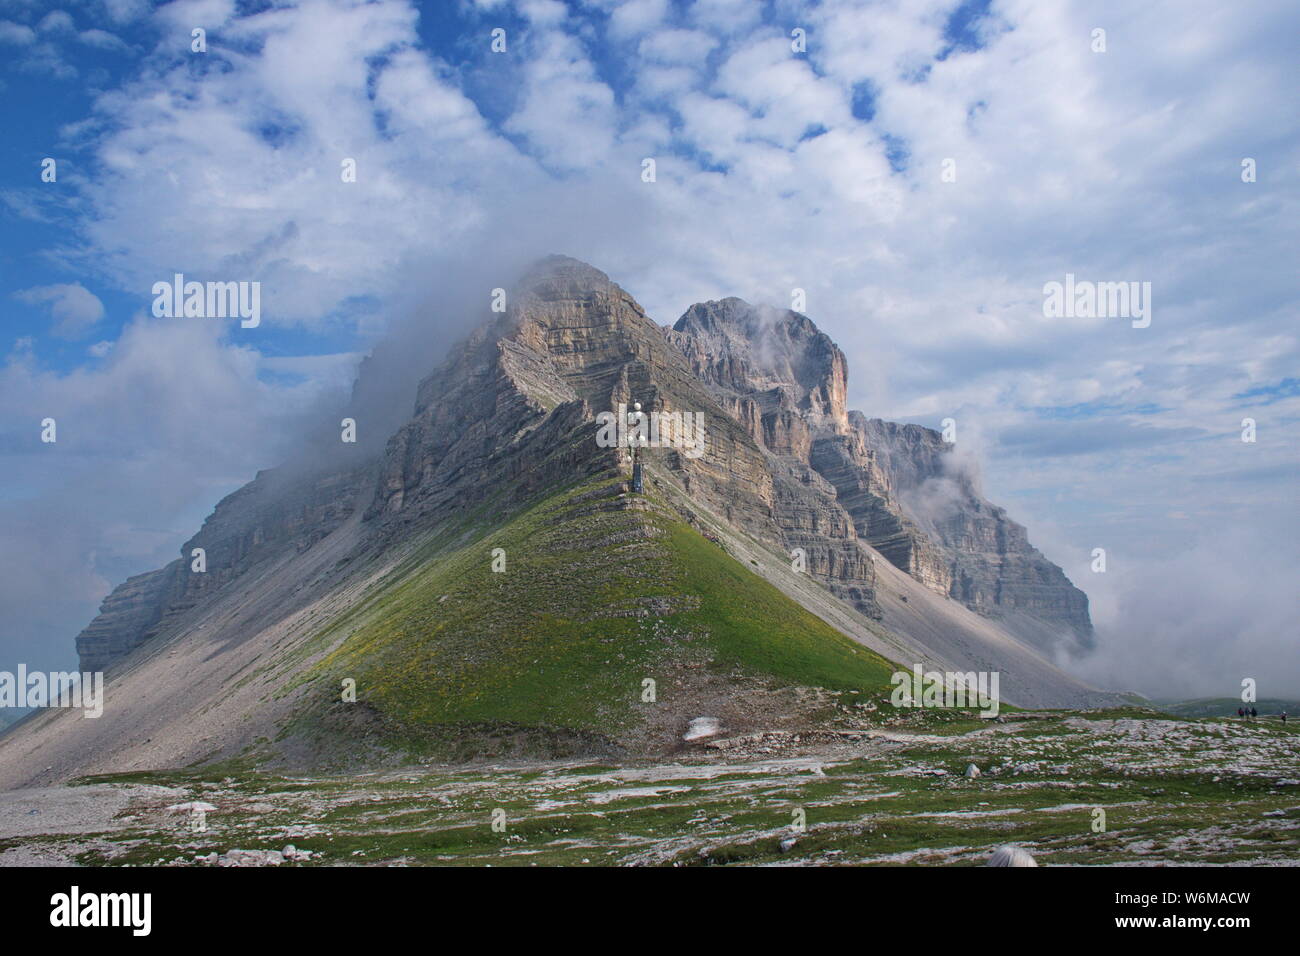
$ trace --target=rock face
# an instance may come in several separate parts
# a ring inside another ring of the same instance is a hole
[[[872,594],[874,575],[871,559],[859,545],[849,516],[834,504],[834,490],[808,468],[776,467],[767,449],[685,360],[638,304],[601,272],[571,259],[549,260],[522,284],[510,311],[475,334],[467,346],[421,384],[414,418],[389,442],[376,495],[366,515],[390,527],[426,525],[504,488],[509,499],[524,500],[539,490],[585,476],[617,472],[627,453],[595,446],[590,429],[595,415],[639,400],[647,413],[701,413],[706,423],[708,453],[695,459],[669,448],[662,460],[695,499],[776,551],[804,548],[809,570],[839,596],[869,614],[877,613]],[[792,409],[786,421],[795,434],[808,434],[807,418],[827,415],[834,402],[843,419],[843,390],[819,393],[807,410]],[[840,383],[844,383],[843,358],[832,344],[826,358],[837,364]],[[808,323],[809,334],[824,338]]]
[[[261,472],[252,482],[220,501],[199,532],[182,546],[182,557],[161,569],[130,578],[106,597],[95,620],[76,638],[82,671],[100,671],[184,616],[187,611],[261,563],[304,551],[329,534],[354,511],[357,492],[373,480],[369,466],[357,470],[326,474],[298,474],[280,469]],[[193,571],[194,549],[203,549],[204,572]]]
[[[954,461],[952,449],[934,430],[871,419],[852,412],[850,418],[884,467],[898,509],[921,534],[909,534],[909,550],[894,563],[933,588],[988,616],[1027,615],[1047,624],[1047,634],[1058,634],[1084,648],[1091,647],[1093,636],[1086,595],[1071,584],[1065,574],[1028,542],[1026,528],[1010,519],[1004,510],[980,497],[973,476]]]
[[[985,615],[1006,620],[1014,633],[1045,649],[1062,640],[1073,649],[1090,647],[1092,635],[1086,595],[1071,585],[1062,571],[1028,543],[1025,529],[979,495],[974,477],[955,458],[952,448],[932,429],[871,419],[846,409],[847,369],[843,354],[807,317],[793,312],[758,308],[735,298],[693,305],[665,335],[766,455],[779,488],[799,487],[804,493],[778,501],[776,516],[790,545],[809,544],[821,557],[814,572],[834,580],[834,562],[826,560],[828,544],[804,539],[802,534],[815,527],[830,540],[858,539],[927,587]],[[861,608],[871,609],[870,574],[864,574],[862,592],[849,598]]]
[[[171,607],[183,591],[182,574],[183,561],[177,559],[161,569],[132,577],[114,590],[103,602],[98,616],[81,632],[76,641],[81,670],[87,672],[101,671],[148,639],[167,608]]]
[[[682,316],[667,337],[682,351],[698,377],[736,397],[731,404],[738,419],[754,422],[769,440],[767,447],[777,453],[806,452],[808,431],[824,428],[843,433],[846,429],[847,362],[839,348],[804,315],[752,306],[732,296],[720,301],[694,305]]]
[[[936,432],[867,418],[846,408],[848,366],[840,349],[804,315],[756,308],[734,298],[692,306],[670,330],[656,325],[627,293],[596,269],[571,259],[551,256],[518,284],[506,314],[491,316],[420,384],[412,415],[379,452],[334,453],[311,470],[275,468],[223,500],[175,562],[118,586],[77,641],[83,669],[102,670],[167,629],[180,628],[233,583],[311,552],[346,523],[360,525],[349,555],[322,570],[312,586],[346,579],[349,561],[400,545],[457,513],[479,508],[503,513],[546,490],[585,478],[626,472],[626,450],[600,447],[593,439],[595,415],[639,400],[647,412],[692,412],[704,415],[707,453],[695,458],[669,448],[656,453],[656,466],[701,510],[717,516],[768,552],[791,557],[832,594],[868,618],[880,618],[877,560],[885,560],[932,590],[1007,625],[1020,638],[1046,647],[1064,633],[1072,643],[1086,643],[1091,633],[1085,596],[1027,542],[1024,529],[983,498]],[[194,548],[205,549],[207,571],[190,570]],[[288,616],[294,608],[279,603],[264,614]],[[689,507],[682,517],[701,528]]]

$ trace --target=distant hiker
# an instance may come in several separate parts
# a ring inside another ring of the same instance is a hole
[[[1237,716],[1238,714],[1239,719],[1243,718],[1245,713],[1243,708],[1239,707],[1237,711]]]
[[[1287,714],[1284,709],[1281,713],[1281,720],[1284,724],[1287,720]]]
[[[1250,715],[1252,719],[1257,718],[1258,714],[1256,708],[1252,707],[1250,710]]]

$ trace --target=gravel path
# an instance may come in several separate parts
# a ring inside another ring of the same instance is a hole
[[[159,801],[174,798],[184,792],[166,787],[150,785],[97,784],[88,786],[35,788],[0,792],[0,836],[7,837],[93,833],[121,828],[125,824],[113,818],[130,803],[137,800]]]

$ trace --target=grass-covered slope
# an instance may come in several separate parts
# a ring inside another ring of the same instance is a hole
[[[401,750],[462,756],[501,749],[485,740],[507,734],[526,737],[522,750],[552,749],[639,750],[671,749],[692,717],[717,716],[730,731],[814,723],[838,690],[875,691],[887,685],[893,666],[805,610],[649,498],[625,494],[618,478],[581,483],[539,502],[499,527],[451,548],[435,542],[396,572],[323,637],[349,635],[308,673],[314,706],[294,730],[356,720],[349,707],[367,715],[366,732]],[[356,680],[357,704],[337,700],[346,678]],[[645,681],[654,681],[651,701]]]

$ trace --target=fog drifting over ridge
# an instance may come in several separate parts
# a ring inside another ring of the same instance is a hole
[[[628,290],[660,324],[670,324],[693,302],[733,295],[785,309],[795,287],[807,292],[807,314],[848,354],[850,406],[872,416],[935,426],[956,418],[961,452],[978,460],[984,489],[1091,598],[1100,651],[1068,667],[1100,684],[1164,696],[1232,694],[1251,676],[1264,696],[1300,696],[1300,663],[1290,631],[1298,560],[1295,285],[1297,139],[1285,41],[1298,16],[1278,8],[1243,16],[1207,3],[1135,11],[1120,3],[1047,9],[1032,3],[994,3],[956,46],[948,33],[953,3],[921,2],[894,9],[837,2],[759,22],[752,4],[637,5],[461,4],[445,25],[407,3],[314,2],[237,17],[232,4],[180,2],[115,24],[138,52],[84,115],[63,118],[60,147],[79,159],[61,192],[10,190],[8,215],[70,224],[67,240],[43,252],[61,274],[13,287],[0,391],[6,472],[1,596],[12,628],[0,641],[0,667],[69,665],[73,638],[114,583],[170,560],[220,496],[291,455],[306,427],[346,401],[356,363],[388,331],[395,335],[392,416],[408,415],[415,393],[400,396],[530,260],[554,251],[587,260]],[[147,318],[149,284],[173,274],[262,280],[268,339],[208,321]],[[1153,325],[1137,331],[1123,320],[1045,319],[1041,287],[1067,274],[1154,283]],[[140,296],[138,306],[97,321],[89,303],[70,324],[30,289],[68,284]],[[74,369],[52,367],[46,338],[82,334],[87,358]],[[196,65],[184,41],[196,17],[209,24],[210,59]],[[34,424],[49,414],[61,423],[57,449],[33,446]],[[792,56],[786,20],[806,19],[808,54]],[[488,53],[487,33],[501,22],[512,36],[509,55]],[[1259,182],[1240,182],[1241,157],[1259,160]],[[357,158],[358,182],[339,182],[340,158]],[[1095,25],[1109,29],[1105,55],[1087,48]],[[1241,443],[1239,422],[1257,418],[1258,442]],[[1107,573],[1089,570],[1094,547],[1107,548]],[[957,158],[957,182],[939,180],[943,158]],[[656,157],[656,182],[641,181],[643,158]]]

